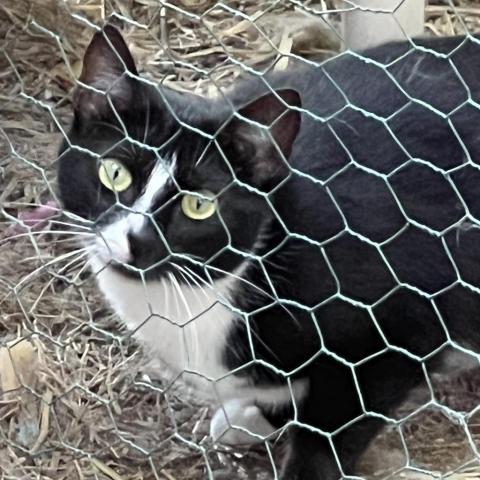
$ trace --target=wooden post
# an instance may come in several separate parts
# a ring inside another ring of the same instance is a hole
[[[423,34],[424,24],[424,18],[425,0],[351,0],[343,3],[345,8],[350,8],[355,5],[360,7],[343,13],[342,26],[342,33],[344,41],[344,48],[359,51],[393,40],[404,40],[408,37],[415,37]],[[369,8],[371,11],[364,10]]]

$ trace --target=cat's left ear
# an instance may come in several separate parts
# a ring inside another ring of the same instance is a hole
[[[79,85],[74,94],[74,107],[76,112],[84,117],[103,117],[110,111],[109,96],[116,110],[127,109],[131,100],[132,88],[132,80],[128,74],[138,75],[133,58],[120,32],[111,25],[107,25],[93,37],[84,55],[82,72],[79,81],[102,92],[98,93],[91,89]]]
[[[240,109],[238,113],[244,118],[235,117],[229,122],[220,135],[220,141],[230,163],[239,179],[255,187],[268,191],[288,175],[289,171],[288,158],[291,152],[294,141],[300,128],[301,120],[300,112],[289,107],[301,108],[300,96],[295,90],[285,89],[266,94]],[[267,128],[260,127],[257,123]]]

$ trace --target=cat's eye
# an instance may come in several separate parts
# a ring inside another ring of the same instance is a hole
[[[193,194],[185,194],[182,199],[181,206],[183,213],[188,217],[195,220],[203,220],[208,218],[214,214],[217,208],[217,203],[213,193],[203,190]]]
[[[99,178],[102,184],[109,189],[115,192],[122,192],[129,188],[132,182],[132,177],[129,171],[122,163],[117,160],[111,159],[103,159],[101,162],[98,172]]]

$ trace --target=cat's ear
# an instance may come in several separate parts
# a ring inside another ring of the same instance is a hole
[[[259,98],[240,109],[238,113],[242,118],[236,117],[228,123],[221,135],[225,143],[228,159],[236,174],[239,179],[263,190],[269,190],[288,175],[289,167],[287,160],[290,154],[301,123],[301,115],[299,111],[289,107],[301,108],[300,96],[294,89],[276,90]],[[264,128],[254,123],[262,125],[269,128]]]
[[[104,93],[100,93],[79,84],[74,94],[74,107],[76,112],[84,117],[103,117],[110,109],[108,96],[117,110],[127,108],[131,99],[132,87],[132,81],[128,74],[138,75],[133,58],[126,44],[119,31],[111,25],[107,25],[93,37],[84,55],[82,72],[79,78],[80,82]]]

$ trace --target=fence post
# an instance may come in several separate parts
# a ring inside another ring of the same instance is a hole
[[[344,48],[357,51],[393,40],[403,40],[409,37],[419,36],[423,33],[425,0],[349,0],[343,2],[344,7],[348,9],[355,6],[361,7],[343,13],[342,24],[342,33],[344,41]],[[388,11],[388,13],[382,13],[362,10],[365,9]]]

